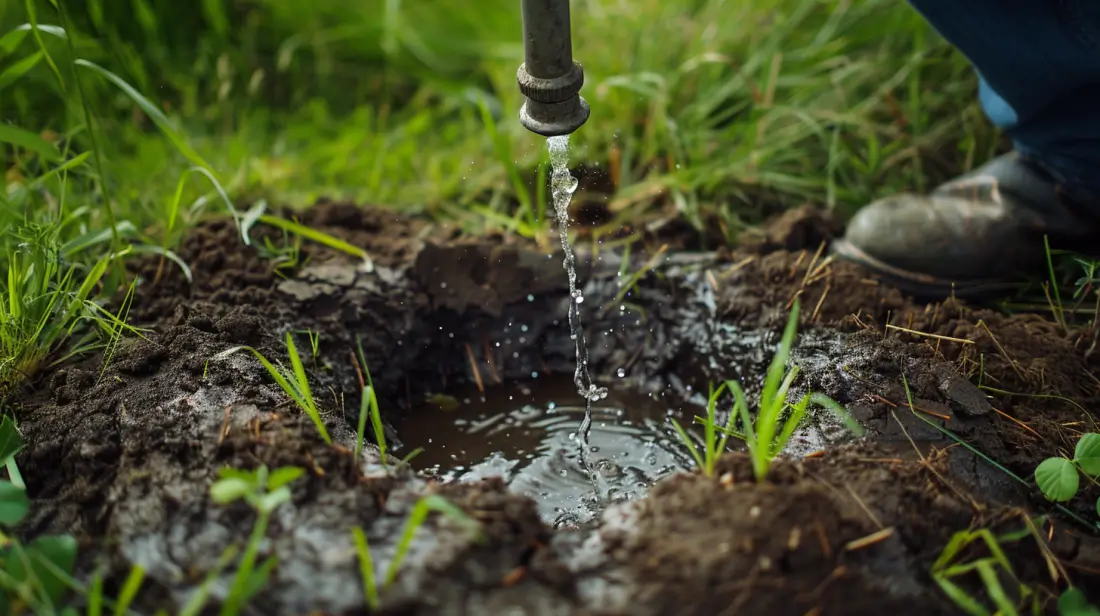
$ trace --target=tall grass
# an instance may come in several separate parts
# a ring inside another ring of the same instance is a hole
[[[245,244],[251,224],[263,222],[370,260],[361,250],[278,218],[234,207],[244,198],[303,205],[321,194],[386,204],[538,238],[546,226],[544,145],[515,121],[520,101],[513,74],[522,57],[518,6],[513,0],[484,0],[475,12],[456,0],[419,4],[397,0],[317,0],[311,3],[144,0],[130,2],[25,0],[0,7],[0,164],[5,168],[5,190],[0,192],[0,223],[57,227],[56,241],[68,248],[51,288],[62,290],[44,325],[67,334],[37,346],[52,349],[72,332],[63,283],[78,291],[103,258],[132,254],[157,254],[190,276],[190,269],[172,250],[190,225],[217,206],[237,220]],[[843,209],[861,204],[878,191],[921,186],[925,180],[977,164],[992,153],[998,138],[976,111],[972,72],[909,7],[891,0],[748,0],[742,3],[584,0],[573,2],[575,55],[584,65],[592,119],[574,136],[574,162],[602,169],[615,192],[607,203],[622,224],[647,209],[671,203],[697,225],[714,219],[734,230],[769,209],[810,199]],[[0,238],[0,289],[5,297],[24,296],[13,282],[27,278],[20,239]],[[125,290],[129,282],[114,268],[100,276],[84,300],[92,302]],[[0,360],[28,375],[10,348]],[[32,339],[37,328],[23,323],[17,328]]]
[[[122,189],[151,202],[171,193],[183,161],[196,162],[189,148],[223,176],[231,193],[277,196],[299,203],[323,193],[393,204],[449,216],[479,205],[520,224],[516,232],[536,233],[534,212],[514,214],[516,204],[527,211],[538,201],[526,194],[545,147],[515,121],[520,101],[513,77],[522,55],[518,4],[510,0],[484,0],[475,12],[456,0],[422,4],[397,0],[232,3],[227,0],[206,0],[199,8],[166,0],[70,3],[73,52],[79,55],[101,132],[112,135],[111,173]],[[585,95],[593,106],[592,118],[574,139],[577,162],[602,165],[621,191],[615,205],[629,213],[660,199],[677,199],[694,220],[714,213],[732,223],[751,216],[761,193],[780,204],[811,198],[843,207],[858,205],[875,190],[921,185],[925,175],[955,171],[987,158],[997,141],[973,104],[974,82],[969,69],[907,5],[891,1],[800,0],[673,3],[656,0],[581,0],[573,3],[575,55],[586,67]],[[55,90],[44,61],[30,69],[2,116],[35,131],[56,125],[74,94]],[[108,70],[151,101],[153,109],[111,90],[120,84],[95,83],[93,65]],[[150,121],[163,129],[166,120],[186,141],[157,139],[147,131]],[[29,20],[25,10],[8,8],[0,17],[0,26],[13,27]],[[34,55],[37,47],[25,42],[12,53],[15,60]],[[57,15],[47,0],[39,0],[39,22]],[[64,48],[59,40],[45,40],[45,49]],[[54,54],[64,75],[67,59]]]

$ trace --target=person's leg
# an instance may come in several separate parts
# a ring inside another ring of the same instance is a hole
[[[990,120],[1010,133],[1018,150],[925,196],[899,195],[871,204],[853,218],[843,239],[837,241],[833,249],[840,255],[863,264],[902,287],[919,294],[968,293],[1000,288],[1025,272],[1043,265],[1044,234],[1056,242],[1100,246],[1100,0],[909,0],[912,5],[973,64],[980,77],[980,101]]]
[[[1065,177],[1066,184],[1081,184],[1100,191],[1100,2],[1090,0],[908,0],[939,33],[971,61],[981,78],[979,96],[989,120],[1008,131],[1020,152],[1041,161]]]

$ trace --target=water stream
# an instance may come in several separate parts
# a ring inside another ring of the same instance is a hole
[[[572,196],[578,185],[578,180],[570,173],[568,165],[569,136],[548,137],[548,147],[552,164],[551,191],[562,248],[565,255],[563,265],[567,273],[570,296],[568,315],[571,337],[575,343],[577,361],[574,376],[574,382],[579,393],[585,401],[585,413],[578,432],[582,466],[588,474],[598,499],[605,493],[599,472],[592,464],[589,441],[592,419],[592,403],[607,396],[607,389],[594,385],[588,369],[588,350],[580,314],[580,304],[584,302],[583,292],[576,287],[575,257],[569,241],[569,207]]]

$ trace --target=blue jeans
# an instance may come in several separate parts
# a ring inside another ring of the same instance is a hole
[[[980,100],[987,117],[1011,136],[1018,151],[1046,166],[1073,196],[1084,200],[1089,209],[1100,211],[1100,0],[908,0],[938,32],[972,62],[980,78]]]

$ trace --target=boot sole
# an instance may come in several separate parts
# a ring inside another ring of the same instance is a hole
[[[840,258],[857,264],[871,271],[878,279],[919,300],[940,300],[952,297],[971,300],[995,299],[1020,288],[1022,283],[999,279],[988,279],[953,281],[906,270],[892,266],[875,258],[843,239],[837,239],[832,242],[830,251]]]

